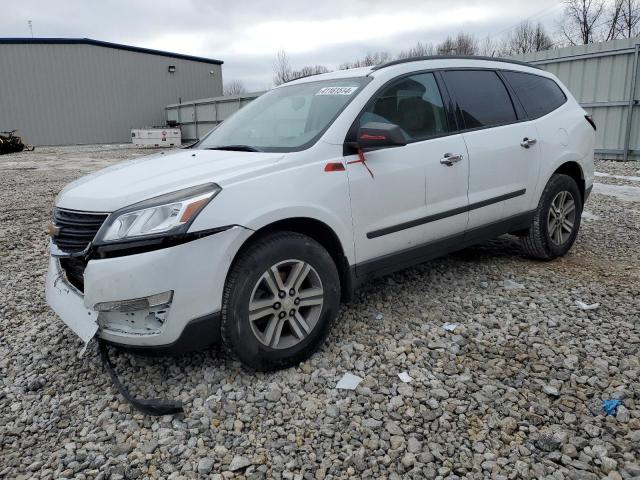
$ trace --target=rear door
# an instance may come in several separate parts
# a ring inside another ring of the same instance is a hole
[[[433,73],[425,72],[402,77],[386,85],[376,94],[354,125],[354,129],[369,122],[385,122],[400,126],[410,142],[405,146],[381,149],[365,152],[366,163],[372,174],[360,163],[350,163],[358,160],[357,154],[346,156],[349,178],[357,263],[380,260],[378,266],[388,260],[392,266],[399,267],[400,257],[391,255],[406,252],[407,265],[416,259],[414,249],[435,240],[464,232],[467,222],[468,165],[466,148],[461,134],[451,134],[440,90]]]
[[[545,186],[544,180],[549,174],[548,168],[555,164],[556,160],[566,155],[572,149],[568,147],[571,138],[579,141],[583,138],[578,132],[585,127],[582,109],[562,108],[567,102],[567,98],[563,91],[553,79],[527,72],[503,71],[502,75],[515,94],[526,113],[529,120],[535,127],[538,133],[537,143],[541,157],[541,169],[532,208],[536,206],[536,200],[540,195]],[[588,127],[587,131],[590,135],[592,130]]]
[[[527,121],[524,111],[498,73],[492,70],[462,69],[447,71],[445,75],[447,87],[452,95],[458,120],[464,130],[463,136],[469,153],[469,220],[468,229],[471,236],[474,229],[504,220],[529,210],[535,191],[540,165],[540,157],[536,126]]]

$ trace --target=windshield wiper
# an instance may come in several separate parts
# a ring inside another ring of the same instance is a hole
[[[257,152],[262,152],[258,148],[247,145],[236,144],[234,145],[229,145],[210,147],[204,148],[210,150],[221,150],[234,151]]]

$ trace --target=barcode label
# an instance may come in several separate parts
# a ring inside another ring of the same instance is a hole
[[[349,87],[325,87],[320,89],[315,95],[351,95],[355,91],[356,91],[358,87],[351,86]]]

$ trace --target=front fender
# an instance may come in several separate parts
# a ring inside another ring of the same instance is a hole
[[[326,160],[299,165],[224,187],[222,191],[198,216],[189,231],[196,231],[230,225],[239,225],[255,231],[275,222],[296,218],[309,218],[323,223],[333,230],[341,244],[346,257],[351,264],[355,261],[349,188],[346,172],[324,172]]]
[[[241,225],[255,231],[259,230],[269,225],[283,220],[292,219],[309,219],[318,221],[329,227],[336,235],[341,244],[345,255],[350,264],[355,263],[354,249],[352,229],[350,221],[349,204],[345,205],[345,217],[340,217],[330,210],[326,208],[322,208],[318,205],[305,204],[307,205],[289,206],[281,205],[274,208],[270,207],[260,211],[244,224]],[[350,223],[345,223],[346,219]]]

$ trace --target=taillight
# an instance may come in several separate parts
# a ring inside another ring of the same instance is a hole
[[[587,120],[594,130],[595,131],[597,130],[596,125],[591,115],[585,115],[585,119]]]

